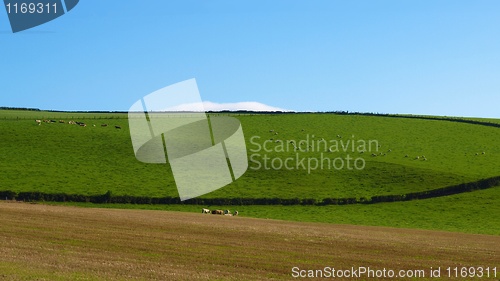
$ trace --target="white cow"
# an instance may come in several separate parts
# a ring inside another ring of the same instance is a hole
[[[210,210],[205,208],[202,209],[202,214],[210,214]]]

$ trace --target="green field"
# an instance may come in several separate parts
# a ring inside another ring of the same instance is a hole
[[[250,160],[249,168],[243,176],[231,184],[204,196],[208,198],[311,198],[370,197],[378,195],[399,194],[434,189],[500,175],[500,144],[500,129],[493,127],[447,121],[360,115],[312,114],[232,114],[242,122]],[[102,194],[109,190],[115,195],[151,196],[155,197],[178,196],[173,177],[168,164],[144,164],[135,159],[128,128],[127,115],[122,113],[77,113],[0,110],[0,190],[27,191],[76,194]],[[477,212],[475,201],[497,203],[498,187],[489,190],[445,198],[377,205],[288,207],[276,206],[250,206],[245,212],[248,216],[298,220],[443,229],[447,230],[499,234],[499,227],[476,225],[488,217],[488,212]],[[365,168],[358,170],[328,168],[307,170],[302,168],[284,169],[265,168],[263,157],[278,159],[275,163],[296,157],[297,153],[290,144],[293,139],[296,143],[307,140],[316,146],[307,152],[299,152],[299,158],[312,159],[355,159],[362,159]],[[482,218],[458,217],[457,226],[442,224],[452,218],[442,217],[425,223],[422,218],[427,217],[429,210],[458,209],[466,213],[473,213]],[[414,214],[413,219],[406,222],[386,219],[389,215]],[[67,122],[36,125],[35,119],[63,120]],[[359,145],[363,142],[376,144],[362,154]],[[199,210],[192,206],[170,206],[169,209]],[[87,127],[66,124],[69,120],[85,122]],[[270,151],[256,150],[266,142]],[[477,222],[469,227],[464,227],[469,219]],[[476,121],[494,122],[495,119],[476,119]],[[420,209],[422,202],[434,202]],[[348,140],[347,151],[341,151]],[[335,151],[333,144],[338,144],[339,151]],[[114,129],[117,124],[123,129]],[[380,219],[373,219],[376,213]],[[352,150],[352,141],[356,144]],[[333,219],[330,213],[336,214]]]
[[[223,209],[238,210],[240,216],[283,220],[345,224],[413,228],[496,235],[500,235],[500,217],[492,214],[500,214],[500,186],[490,189],[424,200],[416,200],[412,201],[363,205],[329,206],[258,206],[254,205],[248,206],[202,206],[214,209]],[[102,204],[80,203],[49,203],[57,205],[75,205],[83,207],[92,207],[134,209],[146,209],[191,212],[199,213],[202,207],[194,205],[151,205],[129,204]]]

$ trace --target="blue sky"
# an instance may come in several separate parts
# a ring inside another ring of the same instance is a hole
[[[138,99],[160,88],[191,78],[196,78],[202,99],[215,103],[258,102],[275,107],[299,111],[323,111],[342,110],[366,112],[397,113],[490,117],[500,117],[500,1],[292,1],[288,0],[246,1],[188,0],[112,1],[82,0],[75,8],[64,16],[32,29],[15,34],[11,32],[5,8],[0,9],[0,106],[27,107],[61,110],[127,110]]]

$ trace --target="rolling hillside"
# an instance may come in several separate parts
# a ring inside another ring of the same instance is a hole
[[[248,170],[241,178],[229,185],[206,195],[201,198],[267,198],[274,203],[276,198],[295,200],[311,198],[318,200],[335,197],[366,197],[426,191],[500,175],[500,145],[500,130],[496,127],[441,120],[380,116],[326,114],[236,114],[243,127],[250,161]],[[122,113],[73,113],[38,111],[0,110],[0,191],[59,193],[97,196],[111,190],[113,195],[123,195],[153,197],[178,196],[169,164],[144,164],[135,159],[129,134],[127,116]],[[498,235],[500,231],[500,223],[494,214],[500,205],[499,187],[436,198],[393,203],[317,206],[250,205],[240,206],[203,205],[210,208],[239,210],[241,216],[299,221],[428,229]],[[345,158],[348,154],[353,158],[363,158],[365,167],[360,170],[336,169],[265,169],[264,155],[271,159],[286,159],[297,155],[302,158]],[[169,210],[174,211],[199,212],[200,205],[102,204],[76,203],[68,202],[64,204],[92,207]],[[361,153],[358,149],[342,151],[342,142],[377,140],[374,150]],[[290,141],[308,140],[329,141],[326,148],[319,145],[309,151],[295,151]],[[57,123],[36,124],[35,119],[53,120]],[[87,127],[67,124],[71,120],[87,123]],[[329,152],[335,142],[341,144],[339,151]],[[495,119],[475,119],[472,121],[494,123]],[[262,166],[255,170],[258,161]],[[264,142],[268,151],[263,150]]]
[[[268,197],[289,198],[370,197],[378,195],[399,194],[434,189],[500,175],[500,147],[498,143],[500,132],[498,128],[463,123],[405,118],[393,118],[377,116],[322,114],[243,114],[236,117],[241,121],[247,143],[248,154],[251,160],[247,172],[235,182],[203,197],[208,198]],[[109,190],[115,195],[156,196],[178,196],[168,164],[145,164],[136,160],[133,153],[125,114],[113,113],[68,113],[0,110],[0,190],[27,191],[40,191],[50,193],[63,192],[73,194],[102,194]],[[324,168],[308,169],[308,159],[343,159],[345,165],[347,155],[363,164],[364,169],[337,169],[324,163]],[[273,169],[271,161],[275,159],[275,164],[296,157],[303,159],[304,166],[294,164],[292,169]],[[295,151],[289,141],[308,141],[306,146],[316,145],[308,151]],[[362,141],[375,141],[370,150],[361,153],[358,144]],[[43,123],[39,126],[35,123],[35,119],[63,120],[67,123]],[[67,125],[69,120],[84,122],[89,126]],[[266,169],[264,157],[269,157]],[[115,129],[113,125],[119,125],[123,129]],[[333,150],[335,142],[339,151]],[[264,151],[264,141],[268,151]]]

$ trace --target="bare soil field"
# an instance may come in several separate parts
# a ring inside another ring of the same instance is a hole
[[[0,280],[251,280],[294,279],[292,268],[298,270],[321,269],[328,267],[344,270],[361,267],[369,267],[373,270],[410,270],[416,269],[425,271],[425,278],[402,278],[398,280],[457,279],[444,276],[446,267],[500,267],[500,236],[494,236],[395,228],[305,223],[190,213],[137,210],[99,209],[2,202],[0,206]],[[441,267],[441,278],[429,278],[430,267],[434,269]],[[366,280],[371,278],[360,276],[354,280]],[[497,272],[497,277],[483,278],[478,280],[499,279]],[[389,280],[394,278],[382,278],[376,280]]]

